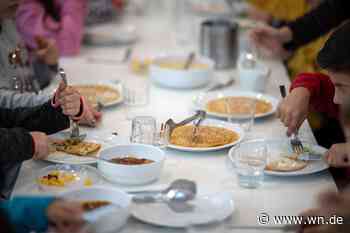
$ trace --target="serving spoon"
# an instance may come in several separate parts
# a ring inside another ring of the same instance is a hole
[[[196,114],[178,123],[175,123],[172,119],[168,119],[165,123],[166,125],[169,129],[169,135],[171,135],[172,131],[176,128],[188,124],[193,121],[206,115],[206,112],[202,110],[198,110],[197,112],[196,110]]]
[[[171,209],[175,212],[188,212],[193,210],[193,206],[186,202],[194,199],[197,193],[197,186],[195,182],[190,180],[182,179],[177,179],[171,183],[169,187],[163,190],[157,191],[142,191],[128,192],[132,197],[132,201],[137,204],[157,203],[162,202],[166,203],[169,207]]]

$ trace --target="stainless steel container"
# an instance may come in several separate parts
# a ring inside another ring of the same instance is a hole
[[[238,54],[238,25],[230,20],[221,19],[205,20],[201,25],[200,50],[201,55],[208,57],[214,60],[216,64],[216,69],[222,69],[233,68],[236,66]]]

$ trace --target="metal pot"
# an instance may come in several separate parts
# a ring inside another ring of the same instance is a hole
[[[236,66],[238,53],[238,24],[229,20],[221,19],[213,19],[204,21],[201,25],[200,48],[201,55],[209,57],[215,61],[217,69],[224,69],[233,68]]]

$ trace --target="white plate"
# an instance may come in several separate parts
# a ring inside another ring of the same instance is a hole
[[[290,143],[290,139],[265,139],[268,151],[268,162],[275,160],[283,156],[287,156],[293,153]],[[309,161],[307,166],[303,169],[296,171],[289,172],[267,171],[265,169],[265,174],[269,175],[278,176],[298,176],[307,175],[319,172],[329,168],[329,166],[323,159],[318,161]],[[312,152],[323,155],[326,153],[327,149],[317,145],[314,145],[304,141],[302,141],[304,147],[310,148]],[[234,160],[231,153],[229,152],[230,161],[234,164]]]
[[[254,118],[260,118],[268,116],[272,114],[276,111],[279,101],[278,99],[272,96],[265,94],[254,92],[247,91],[243,91],[227,90],[229,91],[216,92],[202,93],[194,97],[193,103],[196,110],[205,110],[206,112],[206,105],[209,101],[220,98],[227,97],[247,97],[258,98],[265,101],[269,102],[272,104],[272,108],[269,112],[261,114],[257,114]],[[214,117],[227,119],[230,115],[226,114],[223,114],[212,112],[207,111],[207,114]],[[241,115],[237,114],[238,115],[232,115],[231,118],[234,119],[245,119],[246,117],[245,115]]]
[[[131,199],[129,195],[122,191],[118,189],[109,187],[96,187],[79,189],[63,193],[61,196],[66,199],[78,201],[91,201],[95,200],[104,201],[108,201],[115,205],[119,207],[117,211],[110,214],[96,221],[92,226],[91,232],[104,232],[102,233],[111,232],[118,232],[119,229],[125,225],[130,215],[130,207]]]
[[[123,92],[123,88],[121,83],[111,82],[113,81],[95,82],[89,81],[85,81],[80,83],[76,82],[72,82],[71,85],[78,85],[76,86],[82,85],[80,86],[89,85],[100,85],[107,86],[115,90],[119,93],[119,97],[118,99],[105,104],[103,105],[106,107],[111,107],[119,104],[123,102],[124,97]]]
[[[38,172],[37,179],[38,186],[40,191],[54,193],[66,191],[73,189],[81,188],[86,187],[91,187],[97,185],[101,182],[101,178],[97,169],[91,166],[83,165],[69,165],[65,164],[67,165],[51,165],[42,169]],[[77,180],[67,184],[66,185],[62,187],[54,186],[50,186],[42,184],[39,183],[39,179],[44,176],[48,175],[51,171],[64,171],[72,173],[77,175],[80,179]],[[86,186],[85,183],[86,179],[90,179],[92,183],[91,186]]]
[[[86,32],[84,36],[84,42],[89,45],[104,46],[123,45],[127,45],[132,44],[136,42],[138,38],[136,27],[133,25],[122,25],[108,24],[100,25],[89,27]]]
[[[116,143],[113,142],[118,142],[118,136],[114,136],[113,137],[112,132],[104,131],[102,132],[88,132],[85,141],[95,143],[102,144],[101,148],[97,154],[93,156],[79,156],[73,155],[58,151],[52,153],[47,157],[46,161],[57,163],[66,164],[80,165],[87,164],[93,164],[97,162],[96,158],[94,157],[98,157],[100,152],[105,148],[111,146]],[[67,137],[69,133],[69,131],[62,131],[60,132],[49,136],[52,138],[59,139],[63,139]],[[80,133],[87,133],[81,130],[82,132]]]
[[[239,139],[229,144],[224,145],[215,147],[197,148],[179,146],[171,144],[168,145],[168,147],[174,149],[183,151],[196,152],[204,152],[221,150],[227,148],[231,147],[239,143],[244,137],[244,131],[239,125],[226,122],[212,119],[205,119],[201,124],[201,125],[206,126],[214,126],[224,128],[233,131],[239,135]]]
[[[321,160],[317,161],[309,161],[307,166],[303,169],[297,171],[289,172],[266,171],[265,170],[265,174],[277,176],[298,176],[307,175],[320,172],[329,168],[329,166],[324,160]],[[303,145],[311,149],[311,151],[315,153],[324,155],[327,151],[327,149],[318,145],[313,145],[309,143],[303,141]],[[289,140],[286,140],[288,141],[284,143],[285,147],[282,151],[280,151],[280,155],[284,155],[282,153],[286,151],[288,152],[286,153],[293,153],[292,149],[289,145]],[[279,150],[277,145],[276,147],[273,148],[277,149],[275,151]],[[280,145],[281,147],[282,145],[282,141]]]
[[[176,228],[183,228],[192,225],[208,224],[213,222],[222,221],[231,216],[235,209],[234,201],[232,192],[223,192],[209,195],[201,195],[191,202],[190,203],[195,206],[192,212],[180,213],[173,212],[165,203],[143,204],[133,204],[131,208],[131,212],[134,217],[146,223],[160,226]]]

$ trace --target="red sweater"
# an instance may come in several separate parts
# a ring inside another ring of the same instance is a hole
[[[310,101],[310,106],[314,111],[319,112],[326,113],[330,117],[335,118],[339,118],[339,105],[335,104],[333,101],[335,90],[334,86],[329,77],[329,76],[319,73],[303,73],[298,75],[292,83],[290,90],[293,90],[294,88],[301,87],[307,88],[310,92],[311,96]]]

